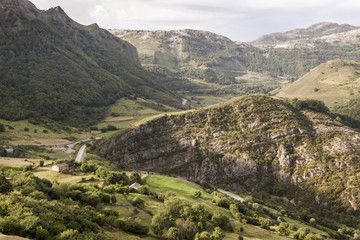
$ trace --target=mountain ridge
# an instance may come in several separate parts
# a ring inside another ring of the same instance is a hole
[[[0,84],[1,94],[0,118],[15,120],[29,118],[39,119],[46,117],[52,120],[64,122],[71,125],[87,125],[99,120],[104,116],[107,107],[121,97],[134,97],[139,96],[152,99],[162,103],[170,104],[182,108],[181,99],[156,80],[146,71],[140,65],[136,48],[127,42],[115,37],[106,30],[99,28],[95,25],[84,26],[75,22],[58,6],[45,11],[39,10],[27,0],[19,0],[13,1],[1,0],[0,16],[1,20],[0,26],[1,58],[0,74],[1,78]]]
[[[287,42],[305,40],[310,39],[314,39],[324,37],[335,34],[337,34],[359,29],[359,27],[352,26],[348,24],[342,24],[340,25],[336,23],[325,22],[321,22],[312,25],[306,28],[302,28],[291,30],[284,32],[280,32],[268,34],[261,37],[256,40],[249,43],[255,46],[264,47],[274,47],[279,46]]]
[[[345,180],[352,177],[357,168],[356,160],[359,156],[360,148],[360,136],[359,132],[346,126],[329,113],[327,108],[319,102],[313,101],[288,102],[264,96],[245,96],[235,101],[217,106],[177,115],[164,116],[133,128],[124,133],[103,142],[98,149],[102,155],[108,159],[135,169],[154,171],[183,176],[189,179],[215,183],[225,183],[233,189],[252,191],[260,186],[262,177],[268,176],[280,182],[297,186],[306,191],[313,192],[322,204],[339,204],[344,207],[353,207],[357,209],[360,203],[359,195],[350,195],[351,189],[342,183],[336,186],[338,190],[337,195],[327,195],[334,187],[336,177],[342,175]],[[289,199],[296,197],[301,201],[301,193],[288,194]]]

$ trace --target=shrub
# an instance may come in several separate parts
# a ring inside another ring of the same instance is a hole
[[[0,132],[5,132],[5,126],[4,125],[0,123]]]
[[[149,232],[149,228],[146,226],[144,226],[137,222],[132,220],[123,220],[119,219],[115,221],[114,225],[119,228],[125,231],[130,233],[144,235],[148,233]]]
[[[142,194],[147,195],[149,194],[149,190],[147,186],[141,186],[137,189],[138,193]]]
[[[193,195],[195,198],[200,198],[202,194],[201,191],[195,191]]]
[[[32,171],[33,169],[33,165],[27,165],[23,167],[23,171]]]
[[[0,174],[0,193],[5,194],[11,192],[13,189],[13,187],[10,181],[6,178],[4,174]]]
[[[141,208],[143,208],[145,204],[145,201],[142,199],[138,197],[134,197],[131,201],[131,204],[136,207]]]
[[[181,239],[181,234],[180,229],[175,227],[172,227],[168,229],[167,234],[169,239],[172,240],[181,240],[182,238]]]

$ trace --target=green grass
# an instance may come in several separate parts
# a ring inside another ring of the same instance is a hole
[[[64,152],[61,151],[57,152],[52,152],[40,153],[36,153],[36,155],[38,155],[50,157],[50,159],[56,160],[60,160],[65,159],[69,160],[70,158],[69,154],[68,154]]]
[[[117,133],[125,130],[134,124],[144,119],[161,114],[165,112],[176,111],[175,108],[164,105],[160,105],[154,101],[140,98],[133,100],[123,98],[119,100],[114,104],[110,107],[109,114],[103,121],[95,125],[99,129],[112,125],[119,129],[116,131],[110,131],[103,133],[97,133],[96,136],[107,138]],[[111,114],[116,114],[117,117],[111,116]]]
[[[26,120],[18,121],[7,121],[0,118],[0,123],[4,124],[6,129],[5,132],[0,132],[0,142],[6,143],[12,145],[46,145],[44,146],[53,145],[62,145],[71,143],[71,141],[64,139],[71,136],[77,139],[83,139],[87,138],[92,135],[88,133],[74,131],[77,129],[71,128],[73,132],[69,133],[63,132],[55,132],[40,125],[35,125],[30,123]],[[43,130],[47,130],[49,132],[44,134]],[[25,131],[25,127],[29,129],[29,131]],[[10,126],[15,129],[9,129],[9,125]]]
[[[336,105],[345,105],[350,99],[354,99],[360,96],[360,94],[357,90],[360,84],[359,72],[360,68],[360,63],[356,62],[338,60],[334,60],[320,65],[296,81],[279,92],[278,96],[281,97],[305,99],[314,99],[322,101],[330,108]]]
[[[151,187],[156,189],[161,192],[171,191],[180,195],[186,195],[188,196],[194,194],[194,192],[199,190],[202,191],[201,199],[210,200],[215,199],[215,197],[205,192],[197,185],[188,181],[181,179],[171,177],[156,175],[151,175],[147,177],[146,178],[146,183]]]
[[[96,176],[91,174],[77,173],[73,175],[72,174],[64,173],[59,173],[52,170],[51,171],[51,166],[46,166],[48,167],[40,167],[36,169],[33,171],[34,175],[40,178],[44,178],[49,180],[52,181],[57,181],[61,183],[78,183],[80,182],[82,178],[88,179],[92,177],[97,178]],[[94,180],[96,181],[88,181],[82,184],[94,184],[92,183],[99,184],[103,182],[99,180],[98,180]]]

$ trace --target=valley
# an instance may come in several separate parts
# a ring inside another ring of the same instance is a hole
[[[147,239],[192,240],[267,240],[276,239],[323,240],[328,239],[353,240],[360,239],[359,209],[360,205],[359,165],[360,153],[360,48],[359,27],[343,24],[321,22],[305,28],[265,35],[251,42],[234,41],[224,36],[207,31],[190,29],[165,31],[104,29],[97,24],[83,25],[71,19],[60,6],[41,11],[28,0],[0,0],[0,239],[106,240],[110,239],[133,240]]]

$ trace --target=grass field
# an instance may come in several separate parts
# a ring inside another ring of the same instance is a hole
[[[350,100],[360,96],[360,63],[356,62],[338,60],[334,60],[320,65],[296,81],[279,92],[277,96],[289,98],[308,99],[314,99],[322,101],[330,108],[336,105],[344,105]]]
[[[86,132],[79,132],[74,130],[72,133],[60,132],[61,133],[54,132],[40,125],[35,125],[30,123],[26,120],[18,121],[8,121],[0,119],[0,123],[4,124],[6,129],[5,132],[0,132],[0,142],[12,145],[34,145],[41,146],[64,145],[72,142],[66,139],[71,136],[76,139],[85,139],[91,137],[91,134]],[[47,133],[42,132],[46,129]]]
[[[195,191],[201,190],[202,192],[201,198],[207,200],[211,200],[215,199],[215,197],[209,194],[204,192],[199,186],[195,184],[185,180],[171,177],[156,175],[149,175],[146,179],[146,183],[151,187],[156,189],[157,191],[162,192],[170,191],[176,193],[180,195],[192,196],[193,195]]]
[[[136,100],[132,100],[123,98],[119,100],[113,105],[111,107],[109,111],[109,115],[101,122],[95,126],[99,129],[112,125],[119,129],[116,131],[109,131],[104,133],[98,132],[96,134],[97,136],[105,138],[109,137],[117,133],[125,130],[132,125],[137,122],[143,119],[158,115],[166,111],[167,112],[175,111],[176,109],[168,106],[162,105],[150,100],[146,100],[141,98],[137,98]]]
[[[83,183],[86,184],[92,183],[99,184],[103,182],[99,180],[98,180],[96,176],[91,174],[89,174],[77,173],[73,175],[68,173],[59,173],[52,170],[51,171],[51,166],[46,166],[48,167],[40,167],[36,169],[33,171],[34,175],[40,178],[44,178],[49,180],[52,181],[56,181],[62,183],[80,183],[83,178],[87,180],[88,180],[92,177],[94,177],[96,181],[87,181]]]
[[[38,165],[40,159],[34,159],[20,158],[16,158],[0,157],[0,167],[21,167],[27,165],[32,165],[30,164]],[[45,161],[45,165],[47,162],[51,162],[49,161]]]

